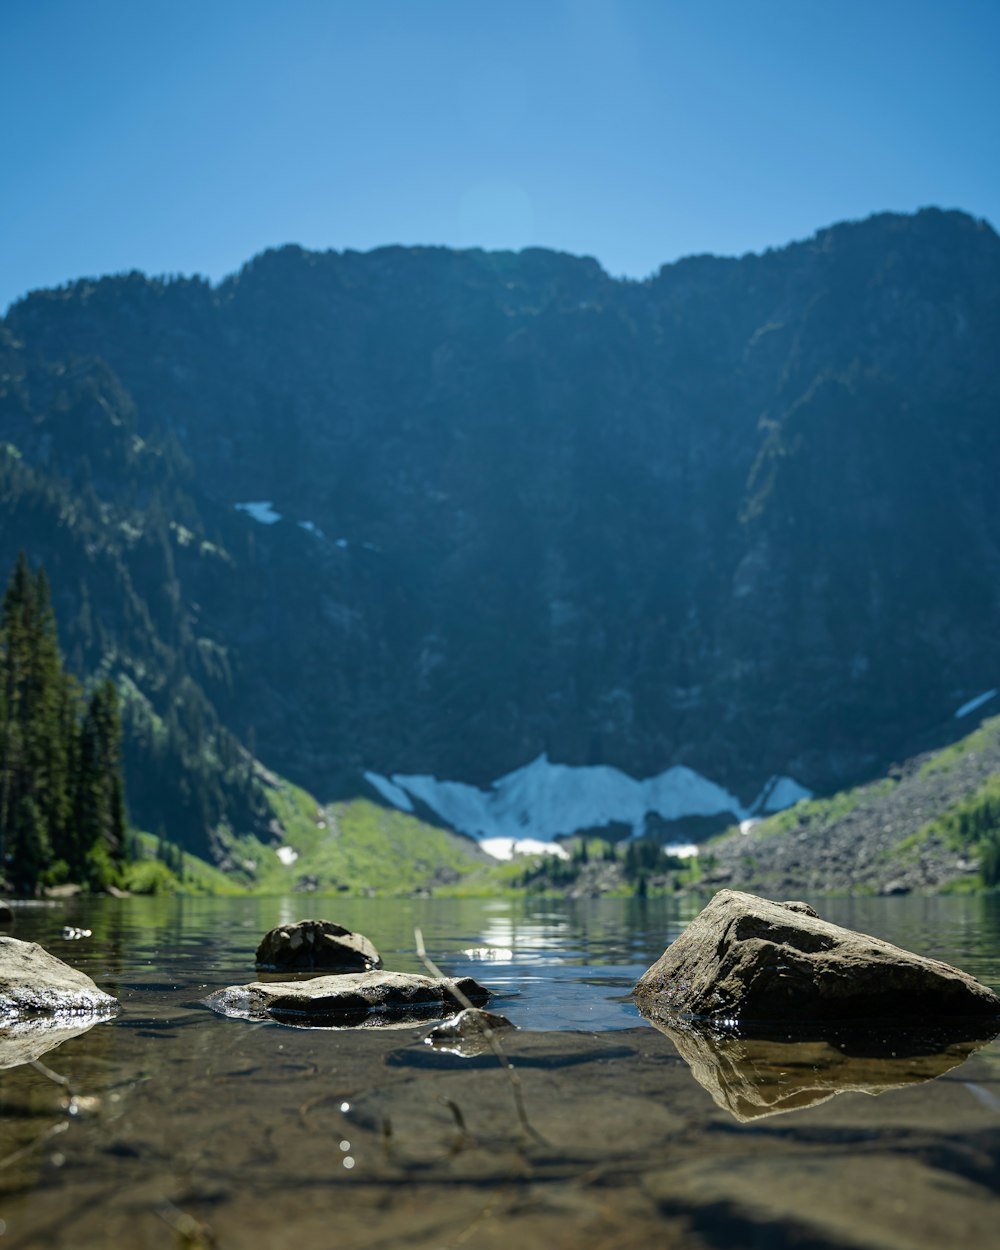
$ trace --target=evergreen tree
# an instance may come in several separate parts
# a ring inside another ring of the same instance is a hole
[[[94,690],[82,720],[79,711],[80,699],[75,681],[63,671],[47,579],[42,570],[34,577],[22,551],[6,590],[0,615],[0,870],[20,893],[33,893],[41,881],[70,878],[98,887],[111,883],[122,866],[127,854],[127,828],[120,766],[121,734],[115,687],[106,680]]]

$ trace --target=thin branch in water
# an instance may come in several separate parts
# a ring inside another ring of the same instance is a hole
[[[504,1050],[496,1031],[484,1020],[481,1027],[483,1035],[498,1061],[507,1073],[521,1130],[539,1144],[546,1146],[550,1144],[530,1123],[524,1103],[523,1090],[519,1075]],[[414,931],[417,955],[433,976],[445,982],[448,993],[466,1010],[476,1010],[473,1004],[455,982],[447,978],[427,954],[421,929],[417,926]]]
[[[1,1160],[0,1161],[0,1170],[6,1169],[28,1155],[54,1137],[66,1131],[69,1126],[69,1120],[62,1120],[51,1126],[35,1139],[19,1150]]]
[[[456,1139],[449,1153],[453,1156],[457,1154],[466,1146],[467,1132],[464,1117],[458,1104],[451,1099],[445,1098],[441,1100],[449,1107],[455,1121],[457,1129]]]
[[[42,1075],[54,1083],[66,1089],[71,1096],[74,1093],[68,1078],[56,1072],[36,1058],[28,1061],[31,1066]]]

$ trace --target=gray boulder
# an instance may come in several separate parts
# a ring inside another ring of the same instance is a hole
[[[16,1021],[44,1015],[65,1016],[107,1016],[115,1013],[119,1005],[116,999],[101,991],[89,977],[52,955],[36,944],[0,935],[0,1024],[7,1026]]]
[[[308,980],[257,982],[244,986],[232,986],[215,992],[205,1000],[207,1006],[223,1015],[252,1020],[276,1019],[291,1023],[342,1025],[376,1025],[404,1018],[458,1012],[462,1005],[452,991],[454,986],[471,1002],[480,1006],[489,1000],[489,992],[471,978],[438,979],[416,974],[381,971],[315,977]]]
[[[1000,1016],[1000,997],[970,976],[940,961],[916,955],[883,941],[823,921],[804,903],[775,903],[744,893],[723,889],[708,904],[637,983],[633,994],[641,1011],[652,1018],[704,1019],[720,1029],[773,1024],[806,1026],[883,1021],[897,1023]]]
[[[382,967],[382,961],[376,948],[368,938],[327,920],[306,919],[294,924],[278,926],[266,933],[256,951],[256,964],[259,969],[280,972],[314,972],[343,973],[364,972]]]

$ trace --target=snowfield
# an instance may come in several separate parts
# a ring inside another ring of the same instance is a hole
[[[764,812],[775,812],[812,794],[791,777],[773,776],[748,809],[732,793],[689,768],[677,765],[647,780],[638,780],[610,766],[571,766],[552,763],[544,753],[529,764],[498,779],[487,791],[459,781],[440,780],[430,775],[394,775],[390,778],[368,771],[363,776],[385,800],[402,811],[414,812],[414,800],[423,804],[448,826],[480,841],[488,853],[504,860],[530,849],[559,853],[553,839],[612,824],[628,824],[634,836],[642,836],[647,815],[654,814],[668,821],[690,816],[730,815],[738,823]]]

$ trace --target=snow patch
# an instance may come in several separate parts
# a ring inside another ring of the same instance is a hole
[[[363,775],[365,780],[394,807],[403,811],[412,813],[414,809],[412,803],[404,790],[382,775],[367,770]]]
[[[814,793],[789,776],[773,776],[763,788],[752,810],[758,812],[774,813],[785,809],[804,799],[812,798]]]
[[[669,844],[663,847],[665,854],[677,857],[683,859],[695,857],[699,855],[699,847],[691,842],[687,844]]]
[[[233,504],[235,509],[247,513],[251,518],[260,523],[270,525],[282,519],[280,514],[274,511],[271,501],[253,501]]]
[[[285,845],[277,848],[276,853],[279,859],[284,866],[289,867],[293,865],[299,857],[299,853],[290,846]]]
[[[770,813],[812,794],[791,777],[772,777],[749,810],[729,791],[687,767],[675,766],[647,780],[638,780],[610,766],[570,766],[551,763],[545,753],[527,765],[498,779],[487,791],[458,781],[441,781],[430,775],[394,775],[388,783],[408,801],[412,798],[424,804],[452,828],[484,842],[495,842],[498,848],[551,843],[554,838],[612,824],[628,824],[634,837],[643,834],[647,815],[654,814],[671,821],[691,816],[729,815],[742,822],[762,810]],[[365,775],[388,801],[400,806],[387,790]],[[507,859],[515,850],[493,850],[488,852]]]
[[[962,704],[953,714],[956,719],[962,718],[978,708],[996,696],[998,692],[998,688],[994,688]]]
[[[483,839],[480,843],[481,848],[488,854],[499,860],[510,860],[519,855],[542,854],[568,860],[568,854],[564,848],[556,844],[535,839],[520,839],[500,837]]]

